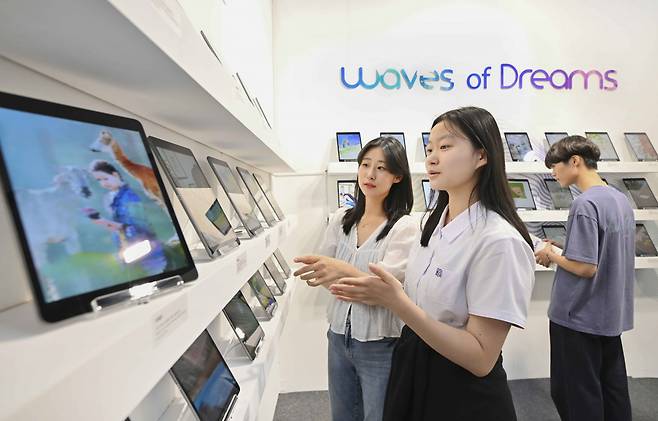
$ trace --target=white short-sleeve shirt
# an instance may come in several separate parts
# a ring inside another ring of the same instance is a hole
[[[530,299],[535,277],[535,260],[533,251],[516,229],[497,213],[487,210],[478,202],[452,220],[448,225],[444,226],[447,208],[443,213],[427,247],[421,247],[419,240],[412,249],[407,267],[405,290],[411,299],[434,319],[458,328],[465,327],[470,314],[504,321],[521,328],[525,326]]]
[[[342,220],[347,208],[341,208],[331,217],[319,254],[330,256],[349,263],[361,271],[369,273],[368,263],[378,263],[399,280],[404,283],[407,261],[412,244],[418,240],[420,232],[419,220],[408,215],[401,217],[394,225],[384,239],[375,241],[387,222],[382,223],[361,246],[357,248],[357,229],[354,225],[347,236],[343,231]],[[331,331],[338,334],[345,334],[347,318],[350,314],[351,337],[360,341],[372,341],[390,337],[399,337],[403,323],[388,309],[381,307],[341,301],[332,296],[327,315]]]

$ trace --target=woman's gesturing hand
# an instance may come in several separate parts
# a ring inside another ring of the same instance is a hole
[[[369,305],[374,305],[386,307],[393,310],[395,306],[401,302],[406,295],[400,282],[391,274],[379,266],[374,264],[370,264],[369,268],[373,276],[343,278],[329,287],[329,289],[338,299],[351,302],[357,302]]]

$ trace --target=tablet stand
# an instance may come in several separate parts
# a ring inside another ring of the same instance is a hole
[[[148,303],[151,299],[177,290],[184,286],[184,280],[178,275],[152,282],[139,285],[126,289],[94,298],[91,302],[91,307],[94,314],[98,313],[109,308],[116,308],[113,306],[122,306],[144,304]]]

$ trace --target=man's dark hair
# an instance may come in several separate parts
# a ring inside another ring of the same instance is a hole
[[[575,135],[565,137],[551,146],[545,158],[545,164],[547,168],[551,169],[553,165],[561,162],[566,163],[574,156],[580,156],[583,160],[587,168],[592,169],[597,169],[597,162],[600,158],[600,151],[597,145],[590,140],[582,136]]]

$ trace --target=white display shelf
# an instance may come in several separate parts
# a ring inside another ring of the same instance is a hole
[[[279,344],[293,297],[298,281],[290,277],[287,282],[286,292],[281,296],[277,298],[278,303],[277,311],[272,319],[268,321],[260,322],[265,334],[262,347],[255,360],[238,364],[230,364],[230,367],[240,386],[240,392],[230,419],[234,421],[255,421],[266,393],[266,385],[270,378],[270,374],[278,356]]]
[[[0,359],[6,362],[0,380],[0,420],[85,420],[89,419],[114,421],[122,419],[133,410],[200,333],[219,313],[223,307],[282,242],[296,221],[289,217],[255,238],[243,242],[240,247],[227,255],[206,263],[197,263],[200,278],[182,290],[156,299],[146,305],[114,310],[98,317],[82,316],[55,324],[47,324],[39,320],[34,303],[27,303],[0,313]]]
[[[658,162],[639,162],[631,161],[629,162],[599,162],[598,171],[603,174],[611,173],[628,174],[658,173]],[[509,174],[550,174],[550,171],[540,162],[506,162],[506,172]],[[356,162],[331,162],[328,166],[327,173],[330,175],[348,175],[355,176],[357,171],[358,167]],[[424,162],[412,162],[409,167],[413,175],[426,175]]]
[[[522,210],[517,211],[523,222],[566,222],[568,217],[569,210]],[[658,220],[658,209],[634,209],[635,221],[653,221]]]
[[[635,269],[658,269],[658,257],[635,257]],[[555,271],[555,268],[547,268],[543,266],[537,264],[536,269],[537,272],[544,272]]]
[[[177,2],[164,0],[105,0],[92,1],[66,0],[38,3],[19,0],[8,0],[0,3],[0,55],[195,140],[214,147],[231,156],[268,172],[288,172],[293,169],[282,156],[273,132],[263,121],[258,112],[241,91],[230,72],[216,60]],[[14,83],[4,77],[0,90],[14,92]]]
[[[645,173],[654,173],[658,172],[658,162],[643,162],[629,161],[621,162],[598,162],[598,171],[601,173],[638,174]],[[531,174],[550,174],[550,170],[546,168],[543,162],[506,162],[506,173],[522,174],[526,173]]]
[[[358,162],[329,162],[327,171],[328,175],[345,175],[356,176],[358,168]]]

